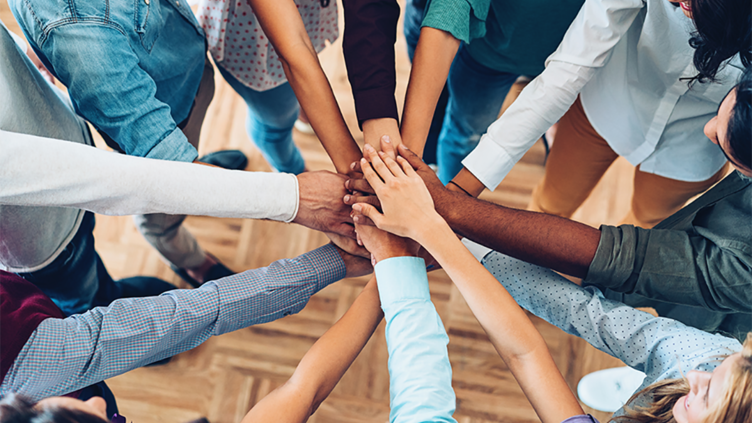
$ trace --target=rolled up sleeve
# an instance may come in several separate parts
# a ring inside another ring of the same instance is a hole
[[[127,37],[117,28],[111,25],[78,23],[74,25],[62,25],[55,28],[39,43],[40,50],[52,66],[52,70],[63,84],[67,86],[77,112],[116,141],[127,155],[177,161],[193,161],[198,155],[196,149],[192,146],[173,120],[170,107],[156,98],[156,84],[149,74],[140,67],[138,58],[131,48]]]
[[[485,25],[490,5],[490,0],[434,0],[429,3],[427,11],[421,26],[434,28],[448,32],[461,41],[468,43],[473,39],[483,37],[487,31]]]
[[[752,267],[752,258],[748,252],[750,247],[734,241],[726,241],[722,246],[697,233],[689,233],[677,230],[645,229],[627,225],[616,227],[603,225],[601,229],[601,237],[594,259],[583,282],[624,293],[637,294],[660,301],[701,307],[720,312],[752,312],[752,283],[749,278]]]

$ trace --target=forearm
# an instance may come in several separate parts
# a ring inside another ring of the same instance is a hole
[[[400,9],[396,0],[348,0],[343,2],[345,21],[343,44],[343,50],[347,73],[352,89],[356,112],[359,122],[366,131],[365,122],[386,118],[398,121],[397,105],[394,96],[396,84],[395,59],[394,45],[396,41],[397,25],[400,13]]]
[[[318,60],[318,55],[311,42],[295,3],[290,0],[281,1],[265,0],[250,0],[255,13],[264,31],[275,48],[286,76],[301,106],[339,173],[347,173],[351,163],[361,157],[361,153],[345,123],[329,83]]]
[[[543,422],[558,423],[569,417],[583,413],[576,399],[558,370],[542,337],[525,313],[508,293],[483,266],[478,263],[448,228],[440,231],[434,229],[424,245],[442,266],[460,291],[501,357],[505,361]]]
[[[392,143],[395,148],[402,142],[400,132],[399,124],[396,119],[387,117],[388,118],[371,119],[367,120],[362,123],[362,127],[365,143],[370,145],[379,152],[381,148],[380,138],[385,135],[389,136]]]
[[[401,131],[404,144],[419,156],[421,156],[439,96],[444,86],[455,55],[461,42],[448,32],[428,27],[423,27],[415,52],[405,103]]]
[[[156,297],[115,300],[109,307],[99,307],[81,315],[75,315],[65,319],[47,319],[39,326],[17,358],[11,373],[6,376],[0,391],[10,390],[30,396],[35,399],[67,393],[147,364],[193,348],[211,337],[253,325],[272,321],[300,311],[307,303],[311,295],[344,276],[345,266],[337,250],[331,246],[325,246],[293,259],[279,260],[268,267],[251,270],[204,284],[201,288],[190,290],[174,290]],[[37,363],[65,363],[64,366],[41,366]]]
[[[567,219],[552,215],[509,208],[472,198],[463,193],[445,191],[434,198],[436,209],[456,233],[487,247],[519,259],[573,276],[583,278],[587,273],[600,241],[600,231],[586,225]]]
[[[293,175],[255,172],[236,172],[179,162],[145,159],[107,152],[85,145],[22,134],[0,131],[0,204],[27,206],[50,206],[79,208],[106,215],[127,215],[153,213],[204,215],[219,217],[249,218],[288,221],[295,217],[298,198],[297,180]]]
[[[342,318],[335,323],[311,348],[303,358],[289,382],[304,387],[312,396],[312,413],[334,388],[368,341],[381,321],[383,316],[380,306],[375,277],[372,277],[361,293]]]

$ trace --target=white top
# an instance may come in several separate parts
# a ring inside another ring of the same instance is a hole
[[[707,180],[726,162],[722,152],[704,136],[702,128],[714,115],[725,94],[735,85],[742,71],[738,57],[718,73],[720,83],[706,84],[695,83],[690,90],[685,78],[695,76],[697,72],[692,63],[693,50],[688,43],[694,24],[678,9],[665,0],[586,0],[559,47],[547,60],[546,69],[525,88],[517,100],[488,130],[474,151],[462,162],[488,189],[494,189],[522,156],[548,128],[566,112],[579,94],[587,116],[594,128],[616,152],[643,171],[678,180],[689,181]]]
[[[298,206],[298,183],[294,174],[234,171],[189,163],[148,159],[107,152],[90,146],[0,130],[0,205],[72,207],[108,215],[127,215],[157,213],[199,215],[236,218],[268,219],[289,222],[296,217]],[[15,271],[12,263],[0,264],[0,269]]]
[[[266,91],[287,82],[286,78],[277,54],[264,33],[252,8],[249,1],[219,0],[199,0],[196,14],[199,22],[205,31],[210,52],[215,61],[243,84],[257,91]],[[330,0],[328,6],[323,7],[320,0],[295,0],[309,37],[317,53],[326,48],[326,41],[333,42],[338,36],[337,0]]]

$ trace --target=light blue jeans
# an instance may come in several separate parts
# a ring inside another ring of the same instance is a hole
[[[249,136],[265,158],[273,168],[281,172],[296,174],[301,174],[306,166],[299,150],[293,141],[292,130],[300,109],[297,99],[289,83],[284,84],[267,91],[256,91],[244,85],[228,72],[221,65],[217,68],[228,83],[244,100],[248,109],[246,125]]]
[[[471,57],[463,42],[453,62],[448,78],[449,99],[438,143],[437,159],[439,168],[438,176],[445,185],[463,168],[461,162],[479,143],[480,138],[497,118],[507,94],[519,75],[498,71],[484,66]]]

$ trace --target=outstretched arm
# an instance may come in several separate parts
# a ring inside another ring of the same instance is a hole
[[[295,3],[290,0],[281,1],[273,0],[250,0],[251,5],[262,27],[278,54],[286,76],[310,122],[339,173],[347,173],[352,162],[360,157],[361,153],[345,123],[329,83],[319,63],[317,54],[310,40]]]
[[[383,316],[380,307],[375,278],[372,278],[342,318],[329,329],[311,348],[302,359],[291,378],[283,385],[268,395],[251,409],[242,421],[243,423],[258,422],[304,422],[318,407],[334,388],[370,338]]]
[[[421,34],[416,48],[406,97],[401,130],[402,139],[406,146],[421,157],[437,102],[447,79],[451,65],[460,43],[451,33],[430,27],[421,28]]]
[[[377,226],[396,234],[414,239],[426,248],[442,266],[454,282],[488,335],[497,351],[507,364],[543,422],[558,423],[570,417],[583,414],[580,405],[558,370],[543,339],[527,316],[505,289],[481,266],[461,243],[443,219],[435,212],[430,195],[423,182],[404,158],[398,157],[398,163],[381,153],[381,158],[373,150],[367,149],[366,154],[374,167],[362,160],[364,174],[380,199],[383,215],[368,204],[356,204],[353,208],[369,216]]]
[[[62,319],[45,319],[29,338],[0,385],[0,397],[14,391],[36,399],[68,393],[117,375],[193,348],[211,337],[261,323],[269,322],[300,311],[312,295],[332,283],[346,276],[358,276],[367,273],[366,260],[353,258],[330,244],[295,258],[276,261],[268,267],[251,270],[207,283],[194,290],[173,290],[156,297],[119,299],[107,307],[98,307],[85,313]]]
[[[456,233],[492,249],[525,261],[553,269],[572,276],[584,278],[594,258],[602,233],[595,228],[567,219],[552,215],[509,208],[473,198],[464,193],[451,191],[452,183],[445,188],[434,172],[415,154],[403,147],[399,147],[399,154],[407,160],[426,185],[432,197],[436,210]],[[374,192],[365,180],[351,179],[347,183],[353,189],[362,192]],[[363,197],[350,196],[347,203],[373,201]]]

